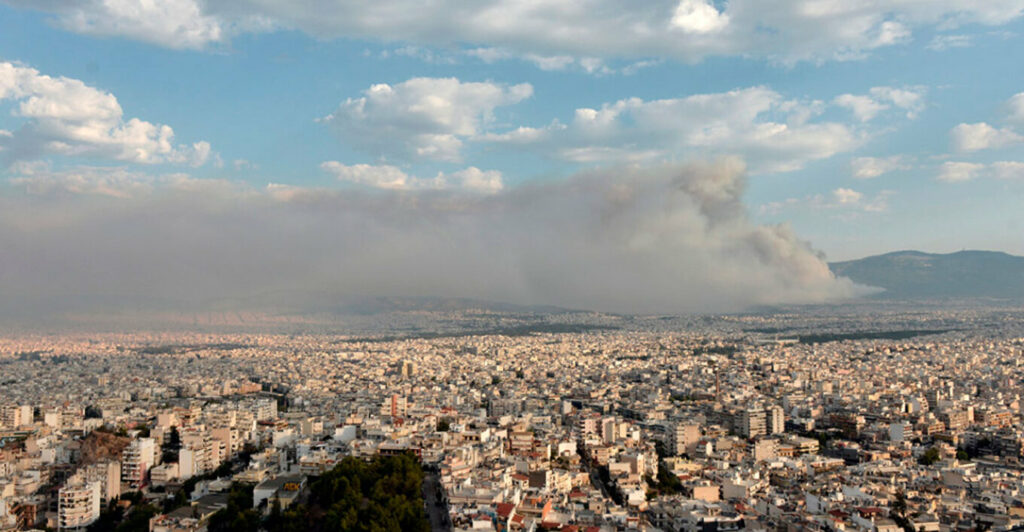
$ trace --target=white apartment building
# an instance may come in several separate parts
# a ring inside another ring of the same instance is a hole
[[[156,464],[156,444],[153,438],[141,438],[132,441],[122,452],[121,481],[131,489],[137,489],[145,485],[149,469]]]
[[[88,465],[81,469],[78,474],[82,476],[87,482],[96,482],[100,484],[102,501],[106,502],[119,497],[121,494],[121,468],[119,463],[115,461],[109,461]]]
[[[749,409],[742,412],[739,416],[737,431],[742,436],[746,438],[752,438],[767,434],[767,428],[766,411],[762,409]]]
[[[776,405],[767,409],[766,413],[768,434],[779,434],[785,432],[785,422],[784,411],[781,406]]]
[[[82,476],[75,476],[58,492],[58,530],[82,530],[99,518],[101,509],[102,488],[99,482],[87,482]]]
[[[680,423],[675,425],[672,438],[670,438],[670,450],[676,455],[688,454],[693,455],[696,450],[696,446],[701,437],[700,425],[694,424]]]
[[[33,422],[33,410],[31,406],[23,405],[6,405],[0,408],[0,427],[11,429],[15,429]]]

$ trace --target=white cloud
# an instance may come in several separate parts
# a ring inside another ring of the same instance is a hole
[[[870,121],[882,111],[888,109],[888,105],[883,104],[868,96],[863,95],[843,94],[834,99],[836,105],[850,109],[857,118],[863,122]]]
[[[35,195],[67,195],[100,196],[123,199],[140,198],[151,194],[159,186],[173,187],[187,177],[182,174],[169,174],[156,176],[143,172],[117,167],[80,166],[62,170],[51,170],[50,165],[40,161],[13,164],[9,172],[16,176],[8,179],[12,185],[23,188],[27,193]]]
[[[1024,123],[1024,92],[1016,94],[1009,99],[1007,103],[1008,113],[1008,119],[1012,121]]]
[[[400,169],[394,166],[386,165],[370,165],[366,164],[346,165],[336,161],[328,161],[321,164],[322,169],[335,175],[339,180],[356,184],[369,186],[374,188],[397,189],[404,189],[410,186],[410,177]]]
[[[841,205],[846,205],[859,204],[863,197],[863,194],[854,190],[847,188],[838,188],[833,191],[833,195],[836,201]]]
[[[518,54],[508,49],[488,47],[468,49],[464,53],[469,56],[474,57],[488,64],[499,61],[517,59],[532,63],[540,69],[546,71],[563,71],[574,67],[579,70],[594,75],[606,75],[616,73],[614,69],[610,68],[602,59],[593,57],[578,57],[567,55],[548,55],[532,53]],[[642,68],[653,65],[656,61],[647,60],[635,62],[626,66],[620,71],[624,74],[630,75]]]
[[[527,54],[524,58],[536,65],[542,70],[551,71],[563,70],[569,65],[575,62],[575,58],[563,55],[549,56],[545,56],[534,54]]]
[[[1010,161],[999,161],[991,164],[990,166],[993,176],[999,179],[1010,180],[1008,179],[1019,180],[1024,180],[1024,162]]]
[[[93,36],[119,36],[150,43],[173,49],[200,49],[226,38],[226,24],[222,19],[204,13],[200,2],[196,0],[87,0],[34,2],[30,0],[15,0],[11,3],[51,11],[57,15],[57,24],[71,31]]]
[[[347,142],[376,156],[413,160],[422,159],[449,161],[459,161],[464,140],[477,135],[493,120],[495,108],[514,104],[531,96],[533,88],[527,83],[509,86],[488,82],[462,82],[454,78],[414,78],[393,86],[386,84],[372,85],[360,98],[349,98],[333,113],[321,120],[329,125]]]
[[[816,105],[784,99],[781,95],[765,87],[754,87],[721,93],[701,94],[681,98],[647,101],[631,98],[593,108],[577,108],[571,122],[564,124],[556,121],[543,128],[523,127],[507,132],[482,135],[481,139],[500,144],[539,151],[558,158],[578,162],[634,162],[669,157],[706,156],[710,154],[739,154],[746,158],[757,172],[787,171],[800,168],[809,161],[827,158],[839,152],[850,150],[861,142],[860,134],[846,125],[832,122],[810,122]]]
[[[508,50],[492,47],[480,47],[466,50],[465,53],[470,56],[475,57],[484,62],[489,64],[503,60],[511,59],[517,56]]]
[[[905,111],[908,118],[914,118],[924,107],[924,91],[921,87],[907,88],[896,88],[885,86],[871,88],[869,92],[871,96],[880,101],[888,102],[896,107]]]
[[[940,168],[938,180],[948,182],[962,182],[982,178],[993,178],[1001,180],[1024,180],[1024,162],[1014,161],[997,161],[989,164],[964,162],[946,162]]]
[[[940,172],[936,179],[946,182],[962,182],[972,180],[982,175],[982,173],[986,168],[985,164],[964,162],[951,162],[945,162],[940,168]]]
[[[501,172],[494,170],[481,170],[475,167],[470,167],[454,172],[447,176],[443,176],[444,183],[452,183],[450,186],[454,188],[489,193],[494,193],[502,190],[504,186]]]
[[[249,170],[258,169],[260,166],[246,159],[234,159],[231,164],[232,168],[236,171]]]
[[[871,179],[893,171],[909,169],[911,166],[905,162],[904,157],[898,155],[884,158],[868,157],[859,157],[851,160],[850,166],[852,177],[859,179]]]
[[[894,106],[905,111],[908,118],[914,118],[924,107],[924,91],[921,87],[907,88],[896,88],[884,86],[870,88],[868,95],[843,94],[833,99],[836,105],[850,109],[854,116],[863,122],[871,121],[880,113]]]
[[[703,34],[719,32],[729,24],[729,16],[720,12],[705,0],[680,0],[673,14],[671,21],[672,26],[681,30],[686,33]]]
[[[409,175],[397,167],[388,165],[370,165],[364,164],[346,165],[336,161],[328,161],[321,164],[322,169],[332,174],[341,181],[374,188],[397,190],[459,190],[483,193],[496,193],[503,189],[502,173],[493,170],[485,171],[472,166],[449,174],[439,173],[434,178],[420,178]]]
[[[943,51],[952,48],[961,48],[970,47],[972,44],[972,38],[968,35],[936,35],[927,46],[928,49],[935,51]]]
[[[26,120],[18,130],[0,138],[0,144],[12,159],[34,158],[44,154],[77,155],[142,163],[168,162],[198,166],[204,164],[211,155],[210,144],[202,140],[190,146],[174,145],[174,133],[170,126],[150,123],[136,118],[124,120],[122,109],[114,95],[89,86],[76,79],[46,76],[31,68],[10,62],[0,62],[0,101],[9,100],[17,102],[12,114]]]
[[[810,195],[803,198],[788,198],[781,201],[771,202],[760,206],[759,213],[766,215],[777,215],[784,211],[789,210],[809,208],[817,210],[825,210],[834,212],[843,217],[865,213],[880,213],[888,210],[888,200],[895,193],[890,190],[883,190],[871,197],[853,189],[840,187],[832,191],[829,195],[817,194]]]
[[[395,49],[392,53],[397,56],[411,57],[427,63],[436,64],[456,64],[458,59],[447,53],[441,53],[425,47],[411,45],[408,45]]]
[[[351,38],[445,46],[464,43],[512,50],[517,55],[628,58],[661,57],[693,62],[711,56],[742,56],[784,61],[860,58],[873,49],[908,42],[917,28],[951,30],[966,24],[1003,25],[1019,18],[1024,8],[1019,0],[932,0],[928,1],[880,0],[865,2],[830,0],[732,0],[723,3],[706,0],[661,0],[628,4],[617,0],[489,0],[467,3],[461,0],[440,0],[425,11],[420,1],[369,2],[354,0],[149,0],[143,3],[124,0],[3,0],[6,4],[54,12],[59,24],[71,30],[94,35],[118,35],[175,48],[199,48],[225,39],[229,34],[285,28],[298,29],[322,38]]]
[[[996,149],[1024,142],[1024,137],[1009,128],[1002,128],[998,129],[984,122],[970,124],[962,123],[954,127],[950,132],[953,149],[960,152],[969,152],[990,149]]]

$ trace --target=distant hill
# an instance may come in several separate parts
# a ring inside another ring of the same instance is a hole
[[[963,251],[947,254],[932,254],[916,251],[899,251],[850,261],[830,263],[830,268],[836,275],[847,277],[858,283],[886,289],[874,297],[890,299],[980,298],[987,299],[1024,300],[1024,258],[1000,252],[982,251]]]

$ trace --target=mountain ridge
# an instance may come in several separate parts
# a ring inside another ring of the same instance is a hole
[[[923,299],[968,298],[1011,300],[1024,300],[1024,257],[1013,255],[1000,251],[978,250],[963,250],[945,254],[924,252],[916,250],[901,250],[859,259],[829,263],[830,270],[837,276],[846,277],[860,284],[885,289],[870,297],[884,299]]]

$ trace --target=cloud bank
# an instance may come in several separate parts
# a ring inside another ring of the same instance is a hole
[[[422,2],[407,0],[372,2],[353,0],[151,0],[143,3],[120,0],[1,0],[8,5],[50,12],[58,26],[87,35],[125,37],[176,49],[201,49],[227,42],[231,36],[247,32],[296,29],[321,38],[353,38],[447,46],[469,43],[511,50],[525,57],[664,57],[693,62],[712,56],[737,56],[766,58],[787,62],[804,60],[857,59],[875,49],[910,42],[916,29],[952,30],[970,24],[997,26],[1016,20],[1024,11],[1021,0],[940,0],[918,1],[894,0],[851,1],[825,0],[654,0],[628,4],[615,0],[486,0],[482,1],[438,0],[425,9]]]
[[[761,226],[750,222],[741,200],[745,185],[743,164],[731,159],[713,163],[592,171],[561,181],[523,185],[488,194],[454,190],[329,190],[271,186],[264,189],[175,175],[153,178],[120,174],[106,179],[95,172],[38,172],[20,177],[13,185],[27,192],[0,197],[0,303],[59,314],[66,296],[98,294],[173,301],[198,309],[220,299],[286,292],[335,294],[467,297],[622,312],[663,313],[733,311],[750,305],[831,301],[864,293],[849,280],[834,278],[823,258],[785,226]]]

